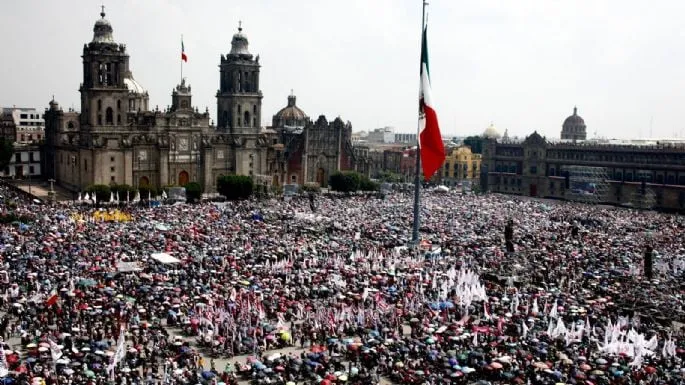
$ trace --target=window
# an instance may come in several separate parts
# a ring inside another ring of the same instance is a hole
[[[111,107],[108,107],[106,111],[106,124],[111,125],[113,124],[113,111]]]
[[[21,161],[21,155],[20,153],[16,153],[15,156],[15,161],[16,163],[20,163]]]
[[[34,160],[34,153],[32,152],[30,153],[29,154],[29,158],[30,162],[33,162]]]
[[[121,123],[121,115],[118,114],[117,117],[117,124],[120,125]]]
[[[33,140],[33,135],[31,134],[28,135],[28,140],[31,141]]]
[[[29,174],[33,174],[35,173],[34,168],[34,166],[29,166]]]
[[[297,179],[296,175],[291,175],[291,183],[296,183]]]
[[[253,114],[255,114],[256,116],[257,110],[257,106],[255,105],[253,105]]]
[[[115,172],[115,167],[113,166],[111,167],[110,168],[111,172]]]
[[[20,119],[26,119],[28,118],[28,114],[20,114]]]
[[[98,125],[102,125],[102,115],[100,114],[98,114],[97,119],[97,123]]]
[[[24,142],[25,140],[25,135],[23,134],[21,134],[21,141]]]
[[[181,103],[181,108],[186,108],[190,107],[188,105],[188,101],[186,100],[182,100]]]
[[[117,100],[117,110],[119,111],[121,108],[121,101],[119,100]]]
[[[113,183],[115,183],[115,176],[111,176],[110,181]]]
[[[97,111],[101,111],[102,109],[102,102],[103,101],[99,100],[97,102]]]
[[[110,161],[113,162],[115,162],[115,157],[110,157]]]
[[[87,159],[84,159],[84,171],[88,171],[88,164]]]
[[[533,175],[537,174],[537,167],[535,166],[530,166],[530,174],[534,174]]]

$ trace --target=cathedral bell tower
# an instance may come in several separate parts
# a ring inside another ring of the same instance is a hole
[[[83,47],[83,81],[80,87],[81,99],[81,127],[86,128],[91,128],[107,126],[120,126],[126,124],[126,113],[128,105],[128,89],[124,79],[130,74],[129,67],[129,58],[124,44],[118,44],[114,41],[112,24],[105,18],[104,6],[103,5],[100,19],[96,21],[93,29],[94,35],[92,41]]]
[[[259,88],[259,75],[260,67],[258,54],[256,58],[248,51],[248,40],[240,25],[237,32],[232,39],[230,53],[225,56],[221,54],[220,71],[220,88],[217,93],[217,113],[218,129],[241,134],[253,134],[259,132],[261,123],[261,112],[262,94]]]

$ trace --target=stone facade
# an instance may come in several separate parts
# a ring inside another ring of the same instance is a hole
[[[685,147],[681,144],[660,144],[647,146],[588,143],[550,142],[536,132],[521,141],[507,141],[487,140],[484,145],[481,178],[481,186],[485,189],[494,192],[559,199],[563,199],[567,196],[568,186],[566,170],[570,166],[602,167],[606,172],[607,193],[602,197],[602,202],[614,204],[631,204],[635,197],[647,190],[654,192],[654,207],[673,210],[685,210]]]
[[[261,128],[261,109],[262,93],[259,89],[260,64],[258,54],[255,58],[248,50],[248,40],[241,28],[233,35],[230,52],[220,58],[220,87],[217,93],[217,127],[213,126],[208,111],[200,112],[192,106],[191,88],[184,78],[172,92],[172,105],[165,110],[150,109],[148,92],[133,78],[125,45],[116,43],[113,37],[113,29],[103,11],[99,20],[95,23],[93,40],[83,47],[83,82],[81,86],[81,113],[62,110],[54,99],[45,113],[46,129],[43,163],[46,177],[53,178],[61,185],[75,192],[93,184],[126,184],[136,187],[148,186],[159,187],[171,185],[182,186],[189,182],[201,183],[205,192],[215,192],[217,177],[233,174],[253,176],[257,183],[270,184],[318,182],[325,186],[329,174],[337,170],[349,168],[353,160],[350,145],[351,125],[338,119],[329,124],[322,116],[315,124],[307,119],[302,130],[291,131],[285,122],[279,128]]]

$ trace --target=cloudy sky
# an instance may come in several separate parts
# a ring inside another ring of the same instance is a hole
[[[685,8],[684,1],[590,0],[559,1],[545,0],[432,0],[429,9],[429,46],[434,99],[444,135],[480,134],[491,122],[512,135],[525,135],[536,130],[549,137],[558,137],[563,120],[576,104],[588,127],[588,136],[621,137],[685,137],[685,24],[681,23]],[[322,114],[351,121],[355,131],[393,125],[398,133],[416,130],[421,13],[421,0],[111,0],[105,4],[116,41],[127,45],[134,77],[149,90],[151,106],[168,106],[172,88],[180,81],[180,37],[183,33],[189,61],[184,67],[184,75],[193,86],[194,102],[202,111],[207,105],[215,118],[219,55],[227,52],[240,19],[249,40],[251,53],[260,55],[263,102],[263,125],[270,124],[271,116],[284,105],[292,88],[299,104],[312,118]],[[91,40],[93,24],[99,16],[101,2],[92,0],[41,1],[26,0],[6,2],[0,15],[3,34],[3,58],[0,62],[0,104],[45,108],[53,93],[63,107],[80,106],[78,89],[82,76],[81,57],[83,44]]]

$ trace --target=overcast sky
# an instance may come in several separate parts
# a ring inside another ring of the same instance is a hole
[[[535,130],[549,137],[559,137],[561,125],[576,104],[588,127],[588,136],[622,137],[685,137],[685,5],[684,1],[590,0],[559,1],[545,0],[432,0],[429,9],[429,49],[434,101],[444,136],[480,133],[492,122],[502,132],[523,136]],[[111,0],[104,4],[117,42],[126,44],[135,79],[150,91],[150,106],[170,104],[170,92],[180,79],[180,37],[183,33],[189,61],[182,70],[192,86],[194,103],[202,110],[207,106],[215,119],[220,54],[229,52],[231,39],[241,19],[253,54],[260,54],[263,101],[262,125],[270,125],[272,115],[285,105],[287,96],[293,88],[299,106],[313,118],[323,113],[330,119],[339,116],[352,122],[355,131],[393,125],[398,133],[416,131],[421,13],[421,0],[183,0]],[[78,88],[82,78],[81,48],[92,39],[94,22],[99,18],[100,2],[92,0],[43,1],[23,0],[3,3],[0,21],[3,34],[3,58],[0,62],[0,104],[45,108],[53,93],[62,106],[80,108]]]

